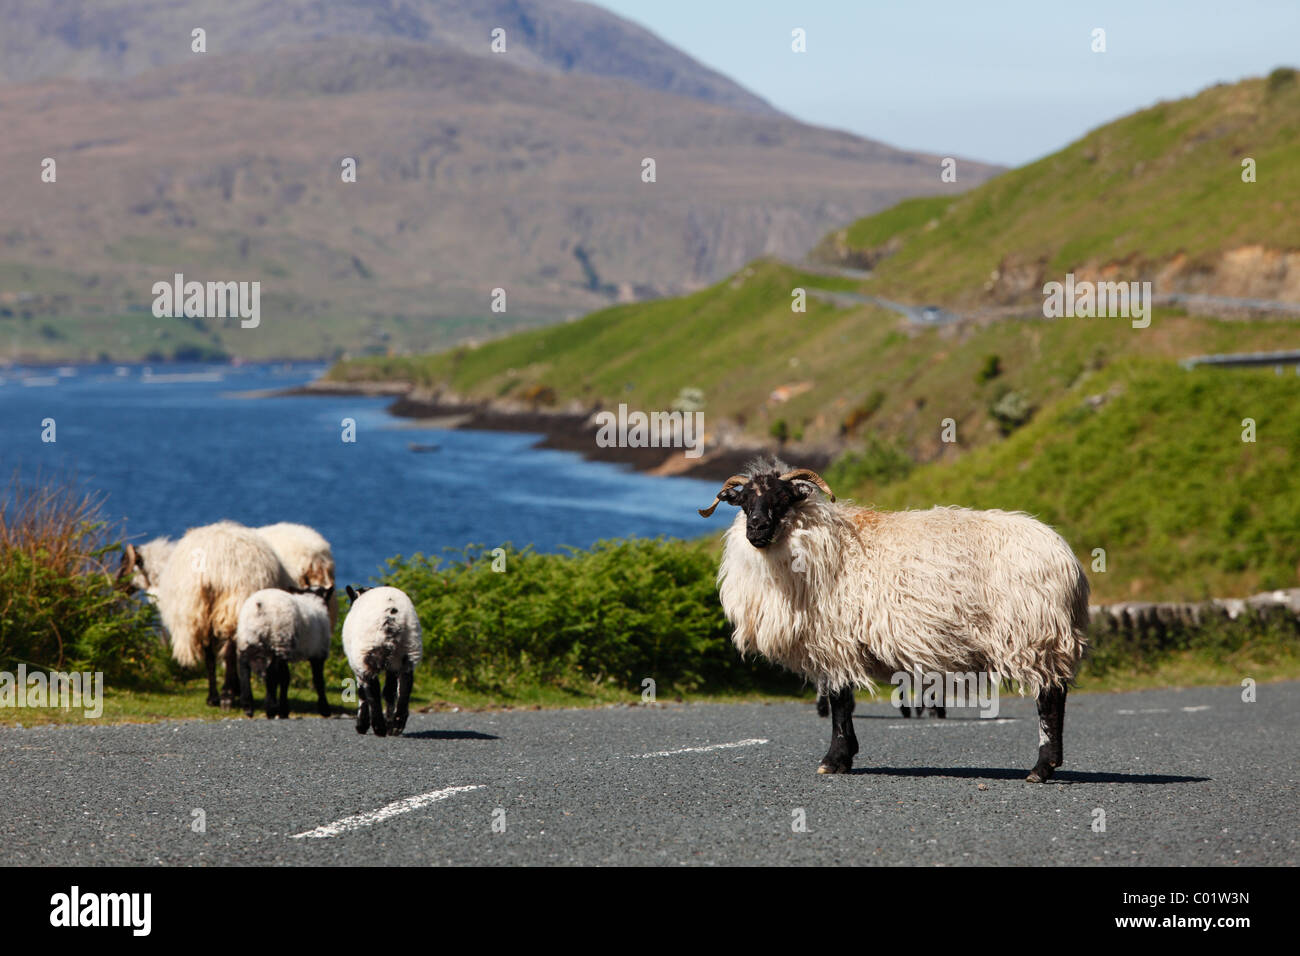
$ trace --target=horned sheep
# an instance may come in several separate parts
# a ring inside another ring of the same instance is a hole
[[[754,463],[745,473],[728,478],[712,504],[699,512],[707,518],[721,501],[741,509],[726,532],[718,579],[722,608],[734,626],[733,643],[743,654],[757,653],[807,678],[829,694],[833,738],[818,773],[848,773],[859,747],[852,723],[855,687],[873,688],[899,673],[987,673],[1015,682],[1038,701],[1040,755],[1026,780],[1044,783],[1063,761],[1062,736],[1066,692],[1085,647],[1089,586],[1082,568],[1066,542],[1053,530],[1024,513],[944,507],[892,513],[836,503],[830,488],[816,473],[771,460]]]
[[[254,671],[266,680],[266,714],[268,718],[289,717],[288,694],[290,662],[305,659],[310,663],[320,716],[329,717],[330,711],[325,689],[323,668],[330,649],[332,633],[328,610],[334,589],[315,587],[289,592],[278,589],[266,589],[255,592],[244,602],[239,614],[236,641],[242,707],[248,717],[253,715],[251,676]]]
[[[385,736],[390,730],[395,736],[402,733],[408,718],[414,670],[421,658],[423,649],[421,628],[414,605],[404,592],[394,587],[356,588],[348,586],[346,591],[352,603],[342,629],[343,649],[356,678],[359,704],[356,731],[364,735],[372,725],[376,736]],[[382,696],[387,712],[381,707],[379,678],[381,674],[386,675]]]
[[[136,581],[142,553],[146,555],[147,589],[157,605],[161,621],[169,637],[173,658],[184,667],[196,667],[202,660],[206,667],[209,687],[208,704],[230,708],[239,691],[235,639],[240,608],[250,595],[265,588],[293,589],[296,584],[269,543],[255,531],[233,522],[224,521],[191,529],[175,544],[161,569],[150,569],[150,542],[137,551],[128,546],[119,575]],[[220,698],[216,686],[216,651],[222,650],[226,673]]]

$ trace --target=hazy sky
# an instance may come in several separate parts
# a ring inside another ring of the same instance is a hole
[[[1265,74],[1278,65],[1300,66],[1300,0],[1032,0],[940,2],[897,0],[595,0],[598,4],[634,21],[802,121],[851,131],[901,147],[1017,165],[1054,151],[1094,127],[1156,101],[1185,96],[1218,82]],[[791,31],[798,26],[807,31],[807,53],[791,52]],[[1092,30],[1104,28],[1107,53],[1092,53]]]

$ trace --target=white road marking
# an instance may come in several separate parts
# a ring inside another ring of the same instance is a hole
[[[1018,723],[1018,718],[999,718],[973,718],[909,720],[905,723],[891,724],[890,729],[900,730],[909,729],[916,726],[944,726],[1004,724]]]
[[[1211,705],[1198,705],[1200,706],[1184,707],[1181,709],[1185,712],[1196,712],[1211,709]]]
[[[459,793],[483,789],[483,785],[449,787],[396,801],[378,809],[349,816],[314,829],[293,835],[292,839],[333,837],[349,831],[369,826],[383,821],[395,816],[416,810]]]
[[[676,750],[650,753],[638,755],[627,755],[632,759],[654,758],[686,753],[703,752],[724,749],[730,749],[755,745],[760,745],[768,743],[768,739],[753,738],[729,743],[715,744],[697,747],[689,747]]]

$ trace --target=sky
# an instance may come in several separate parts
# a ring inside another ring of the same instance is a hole
[[[1124,0],[1117,2],[1058,0],[1008,0],[948,2],[893,0],[593,0],[597,4],[635,22],[801,121],[848,131],[903,148],[1017,166],[1055,151],[1093,128],[1161,100],[1187,96],[1212,85],[1265,74],[1278,65],[1300,66],[1300,0]],[[805,29],[807,52],[791,52],[791,30]],[[1105,30],[1105,53],[1092,52],[1095,28]]]

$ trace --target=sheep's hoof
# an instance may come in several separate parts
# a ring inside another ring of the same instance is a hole
[[[327,718],[331,716],[331,708],[327,705],[322,705],[317,709],[321,717]]]
[[[848,774],[851,770],[851,763],[826,760],[823,760],[817,769],[817,773],[822,774]]]
[[[1045,783],[1052,775],[1052,768],[1049,766],[1039,765],[1029,772],[1026,778],[1026,782],[1037,783]]]
[[[206,705],[214,707],[220,705],[220,699],[214,695],[209,695],[206,701]]]
[[[253,708],[246,708],[244,711],[246,717],[252,718],[254,714]]]
[[[228,698],[222,698],[220,701],[220,706],[221,710],[228,711],[232,709],[232,700]]]

